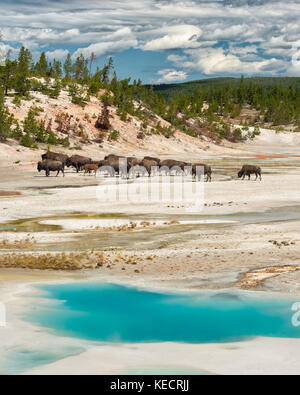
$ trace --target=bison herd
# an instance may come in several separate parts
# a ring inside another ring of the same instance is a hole
[[[211,182],[212,178],[212,171],[211,167],[205,164],[197,163],[189,163],[170,159],[166,160],[161,160],[154,157],[147,156],[140,160],[134,157],[125,157],[112,154],[105,157],[104,160],[94,161],[90,158],[78,155],[74,155],[70,157],[64,154],[56,153],[49,151],[42,155],[42,161],[38,162],[37,168],[38,172],[45,171],[47,178],[51,172],[56,172],[58,177],[60,171],[65,177],[65,167],[73,167],[77,173],[84,170],[84,174],[89,174],[93,173],[96,177],[98,171],[106,172],[111,176],[129,177],[133,175],[134,177],[147,176],[152,176],[158,174],[172,175],[170,173],[191,175],[200,178],[203,173],[206,178],[206,182]],[[256,175],[256,179],[261,178],[261,168],[251,165],[244,165],[237,175],[244,180],[246,176],[250,179],[252,174]]]

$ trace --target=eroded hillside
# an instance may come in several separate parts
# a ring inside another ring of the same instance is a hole
[[[217,145],[208,137],[193,137],[175,128],[168,122],[156,114],[145,109],[148,113],[147,122],[136,116],[129,115],[125,121],[118,113],[118,108],[113,105],[108,105],[110,127],[108,131],[95,127],[98,117],[102,115],[105,105],[102,98],[108,93],[103,89],[96,95],[91,97],[82,105],[73,103],[72,97],[67,89],[62,89],[57,98],[52,98],[42,92],[30,91],[29,96],[16,101],[13,95],[6,97],[5,104],[14,119],[14,124],[18,123],[22,133],[25,121],[30,111],[32,111],[37,122],[42,125],[47,133],[53,133],[59,141],[67,140],[68,144],[58,144],[54,149],[62,152],[87,153],[95,158],[101,158],[108,152],[129,154],[133,153],[142,156],[146,153],[151,153],[166,157],[171,156],[188,156],[201,157],[211,154],[237,154],[241,151],[236,145],[224,140]],[[29,162],[39,157],[41,151],[47,149],[50,145],[46,143],[39,143],[33,147],[25,147],[16,139],[9,137],[5,144],[1,144],[1,162]],[[163,134],[167,130],[171,130],[170,136]],[[157,132],[158,124],[163,133]]]

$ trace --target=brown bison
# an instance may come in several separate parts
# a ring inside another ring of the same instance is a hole
[[[192,175],[196,177],[197,175],[199,180],[200,179],[202,174],[202,170],[203,168],[204,176],[206,176],[206,182],[211,182],[212,180],[212,171],[211,167],[205,164],[194,164],[192,167]]]
[[[152,159],[148,159],[144,158],[141,162],[140,165],[139,174],[144,175],[144,176],[147,175],[149,176],[154,175],[156,168],[157,170],[159,166],[156,160]]]
[[[91,164],[92,160],[89,158],[78,155],[74,155],[69,158],[68,159],[66,162],[67,167],[73,167],[76,169],[77,173],[82,170],[83,166],[86,164]]]
[[[125,159],[126,159],[128,163],[130,168],[140,165],[141,161],[142,160],[135,158],[137,157],[129,157],[121,156],[113,154],[111,154],[107,156],[103,159],[109,162],[113,162],[113,164],[116,160]]]
[[[114,177],[115,175],[115,169],[110,166],[110,162],[107,160],[102,160],[98,162],[98,168],[101,172],[108,173],[109,176]]]
[[[141,164],[142,160],[139,159],[135,157],[128,157],[126,158],[130,167],[130,168],[138,166]]]
[[[186,162],[174,160],[168,159],[170,160],[165,160],[160,162],[160,167],[161,171],[165,171],[166,174],[170,175],[172,171],[176,171],[176,174],[182,174],[182,172],[186,169],[184,168],[190,165]]]
[[[110,154],[104,158],[104,161],[101,161],[101,163],[100,167],[106,167],[108,172],[112,175],[114,175],[118,174],[123,177],[125,176],[125,175],[127,171],[127,175],[135,173],[135,169],[137,169],[141,162],[142,161],[134,157],[126,157],[113,154]],[[109,165],[111,168],[111,170],[108,169]]]
[[[93,172],[95,173],[95,177],[96,177],[99,166],[99,162],[95,162],[97,163],[86,164],[83,166],[84,174],[91,174]]]
[[[46,160],[38,162],[37,169],[39,172],[44,171],[46,172],[46,176],[49,177],[51,171],[56,171],[58,176],[61,171],[64,177],[65,176],[64,171],[64,165],[63,163],[59,161],[55,161],[47,159]]]
[[[104,160],[109,160],[107,161],[111,160],[115,160],[121,158],[125,158],[124,156],[114,155],[116,154],[112,154],[105,156]]]
[[[130,169],[130,166],[126,158],[109,156],[109,159],[100,161],[98,167],[99,167],[101,171],[106,171],[112,177],[119,175],[119,176],[124,178],[128,178],[129,173]]]
[[[256,175],[256,180],[257,180],[259,176],[261,181],[262,179],[261,173],[262,175],[261,169],[260,167],[252,165],[244,165],[238,174],[238,177],[243,179],[244,180],[247,175],[249,180],[251,179],[251,175],[254,174]]]
[[[153,157],[149,156],[145,156],[143,160],[147,160],[154,161],[158,164],[156,165],[159,166],[161,162],[162,161],[158,158]]]
[[[53,152],[49,151],[46,152],[46,153],[42,155],[42,160],[46,160],[46,159],[50,160],[59,161],[66,165],[67,161],[69,157],[67,155]]]

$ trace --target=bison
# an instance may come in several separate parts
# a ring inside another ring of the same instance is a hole
[[[150,176],[154,174],[155,169],[158,169],[158,165],[157,161],[152,159],[147,159],[145,158],[141,161],[140,166],[140,173],[143,175],[148,175]]]
[[[51,171],[56,171],[58,176],[61,171],[63,175],[63,177],[65,176],[64,171],[64,165],[63,163],[59,161],[55,161],[47,159],[46,160],[38,162],[37,170],[40,171],[38,172],[44,171],[46,172],[46,176],[49,177]]]
[[[211,167],[205,164],[194,164],[192,167],[192,175],[196,177],[198,174],[198,178],[202,177],[201,176],[201,170],[203,167],[204,175],[205,177],[206,175],[206,182],[211,182],[212,180],[212,171]],[[199,171],[200,168],[200,173]],[[197,171],[198,169],[198,173]]]
[[[120,175],[120,177],[128,177],[130,166],[126,160],[126,158],[117,157],[113,158],[112,156],[107,160],[103,160],[99,162],[99,167],[101,171],[107,171],[109,175],[113,177],[116,175]],[[124,162],[122,160],[123,158]]]
[[[105,156],[104,160],[109,160],[107,161],[114,160],[122,158],[126,158],[124,156],[114,155],[116,154],[112,154]]]
[[[251,175],[254,174],[256,175],[256,180],[257,180],[259,176],[261,181],[262,179],[261,173],[261,168],[257,166],[251,165],[244,165],[240,171],[238,173],[238,178],[242,178],[244,180],[247,175],[249,180],[251,179]]]
[[[126,158],[130,167],[130,168],[138,166],[141,164],[142,160],[138,159],[135,157],[128,157]]]
[[[74,155],[69,158],[68,159],[66,162],[67,167],[74,167],[76,170],[78,174],[82,169],[85,164],[90,164],[92,163],[92,159],[78,155]]]
[[[67,155],[53,152],[49,151],[48,151],[40,157],[42,157],[42,160],[50,160],[59,161],[66,165],[67,161],[69,157]]]
[[[161,171],[165,171],[166,173],[166,174],[170,175],[171,171],[176,171],[176,174],[179,174],[183,172],[185,167],[190,165],[188,163],[181,161],[180,161],[169,159],[170,160],[165,160],[160,162],[160,167]]]
[[[106,173],[108,173],[109,176],[114,177],[116,173],[113,167],[111,165],[110,167],[110,162],[107,160],[101,160],[100,162],[99,160],[98,167],[99,171]]]
[[[99,166],[99,162],[95,162],[97,163],[86,164],[83,166],[84,174],[91,174],[93,172],[95,173],[95,177],[96,177]]]
[[[119,174],[120,174],[120,176],[124,177],[126,172],[127,172],[127,176],[134,173],[135,168],[137,168],[140,164],[141,162],[142,161],[134,157],[126,157],[113,154],[110,154],[104,158],[104,161],[101,161],[101,163],[100,167],[106,167],[108,172],[114,174],[112,175]],[[110,171],[108,167],[111,167],[111,171]],[[131,168],[133,170],[130,172]]]
[[[161,162],[162,161],[158,158],[153,157],[149,156],[145,156],[143,160],[147,160],[154,161],[158,164],[156,165],[159,166]]]

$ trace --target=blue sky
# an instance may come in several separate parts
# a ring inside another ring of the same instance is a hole
[[[0,0],[1,13],[0,18],[0,30],[2,37],[0,48],[2,55],[11,48],[16,55],[19,47],[23,45],[29,48],[37,59],[43,50],[49,58],[56,58],[63,61],[69,51],[74,58],[81,53],[88,57],[93,51],[96,55],[98,64],[102,65],[109,56],[113,55],[118,75],[122,78],[142,79],[143,83],[168,83],[223,76],[257,75],[276,76],[283,75],[300,76],[300,1],[290,0],[281,1],[277,0],[168,0],[91,0],[87,2],[76,0],[59,1],[55,0],[12,0],[8,2]]]

